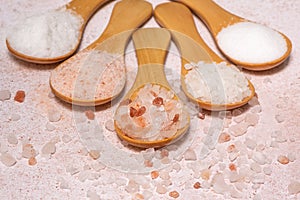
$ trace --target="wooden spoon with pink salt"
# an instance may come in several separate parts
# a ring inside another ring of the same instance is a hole
[[[189,115],[185,110],[183,104],[172,90],[164,74],[164,63],[171,37],[168,30],[160,28],[147,28],[137,30],[132,36],[139,65],[136,79],[132,87],[126,95],[115,112],[114,121],[116,131],[119,137],[135,147],[148,148],[162,147],[175,141],[186,133],[189,127],[190,121]]]
[[[150,17],[152,13],[152,5],[144,0],[123,0],[115,4],[108,25],[100,37],[86,48],[62,63],[52,71],[50,79],[50,86],[54,94],[62,100],[76,105],[87,106],[97,106],[108,102],[120,94],[125,85],[126,77],[124,59],[124,49],[133,31],[147,21]]]

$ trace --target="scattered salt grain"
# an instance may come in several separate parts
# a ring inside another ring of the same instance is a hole
[[[292,181],[288,186],[288,190],[289,194],[296,194],[300,193],[300,182],[296,181]]]
[[[237,182],[242,179],[242,176],[240,175],[235,171],[231,171],[230,173],[229,171],[229,180],[232,184],[233,183]]]
[[[189,148],[189,150],[188,148],[184,154],[185,161],[186,160],[197,160],[197,156],[194,150]]]
[[[222,143],[230,141],[231,137],[230,136],[228,133],[221,133],[218,140],[219,143]]]
[[[287,156],[290,162],[294,162],[296,159],[296,153],[294,152],[290,152],[290,154],[289,152]]]
[[[238,124],[232,125],[233,126],[229,127],[229,130],[230,134],[231,134],[236,137],[243,135],[247,132],[248,126],[249,126],[248,123],[243,122]]]
[[[94,120],[95,116],[94,112],[91,110],[87,110],[86,112],[85,110],[85,116],[88,118],[86,119],[93,120]]]
[[[250,169],[257,173],[260,173],[262,170],[260,165],[255,162],[254,162],[250,164]]]
[[[162,164],[169,164],[171,162],[170,158],[166,157],[164,157],[160,160]]]
[[[201,172],[201,178],[204,180],[209,180],[211,173],[209,169],[203,169]]]
[[[156,188],[156,192],[159,194],[163,194],[167,193],[167,191],[166,187],[165,187],[162,185],[161,184],[157,184]]]
[[[239,157],[239,152],[231,152],[229,155],[229,160],[232,162],[237,159],[238,155]]]
[[[236,117],[237,116],[241,115],[242,113],[241,109],[237,108],[237,109],[232,110],[232,116]]]
[[[14,145],[18,144],[18,140],[16,136],[14,136],[16,135],[12,133],[8,135],[7,138],[9,144],[13,144]]]
[[[97,150],[90,150],[89,153],[90,157],[95,160],[97,160],[100,156],[100,152]]]
[[[88,190],[87,193],[87,197],[91,200],[101,200],[100,196],[98,195],[96,191],[94,191]]]
[[[254,126],[258,124],[259,119],[259,115],[258,115],[254,113],[247,113],[245,117],[245,122],[249,124],[250,126]]]
[[[114,122],[112,119],[110,119],[106,121],[105,124],[105,128],[109,131],[114,132],[115,131]]]
[[[30,144],[23,144],[22,151],[22,157],[27,158],[35,157],[36,156],[36,152],[32,145]]]
[[[255,151],[254,153],[253,151],[252,159],[257,163],[261,165],[267,164],[266,163],[267,158],[266,155],[262,152]]]
[[[263,174],[257,173],[259,174],[256,173],[254,174],[249,178],[251,178],[251,182],[254,184],[264,184],[265,180],[265,175]]]
[[[283,155],[279,155],[277,158],[277,161],[282,164],[284,164],[284,165],[289,163],[289,158],[288,157]]]
[[[282,35],[272,29],[262,25],[256,23],[250,22],[239,22],[222,29],[218,34],[217,37],[218,44],[221,50],[228,56],[242,62],[251,63],[263,63],[270,62],[279,58],[287,51],[287,47],[286,42]]]
[[[233,65],[228,65],[224,62],[216,64],[217,63],[205,63],[201,61],[198,63],[193,65],[192,69],[188,70],[188,72],[185,76],[185,82],[187,86],[188,91],[193,97],[205,102],[209,102],[215,104],[223,104],[239,102],[243,100],[246,97],[250,95],[250,90],[248,86],[248,81],[242,73]],[[222,76],[219,75],[222,74]]]
[[[35,157],[32,157],[28,159],[28,163],[31,167],[32,166],[37,164],[37,161]]]
[[[246,138],[244,144],[245,142],[245,144],[249,149],[254,150],[256,146],[257,145],[255,140],[248,138]]]
[[[46,155],[50,155],[55,153],[56,151],[56,147],[54,143],[50,142],[46,143],[42,148],[42,151],[41,149],[42,154]]]
[[[60,111],[54,108],[50,109],[48,111],[48,120],[51,122],[57,122],[61,119],[61,115]]]
[[[10,117],[11,120],[14,121],[18,121],[21,117],[19,114],[13,113]]]
[[[178,198],[180,196],[179,193],[175,190],[170,192],[169,191],[169,196],[173,198]]]
[[[44,58],[49,58],[56,57],[67,54],[71,50],[75,48],[79,39],[79,29],[83,22],[82,18],[65,9],[50,11],[43,14],[27,17],[23,20],[19,20],[17,24],[13,27],[8,35],[7,39],[11,47],[17,51],[23,54],[30,56]]]
[[[158,178],[159,174],[159,172],[157,171],[152,171],[150,174],[151,178],[154,179]]]
[[[259,102],[257,97],[256,96],[252,97],[248,102],[248,106],[249,105],[252,107],[259,105]]]
[[[202,188],[201,187],[201,183],[199,182],[195,182],[197,183],[194,183],[193,187],[196,189]]]
[[[0,160],[5,166],[10,167],[16,164],[17,161],[16,160],[11,154],[7,153],[2,153],[0,157]]]
[[[61,178],[63,177],[59,178],[58,182],[59,181],[60,190],[61,189],[70,189],[69,183],[63,178]]]
[[[269,166],[265,166],[263,169],[264,174],[267,175],[271,175],[272,172],[272,168]]]
[[[285,118],[284,116],[280,114],[276,114],[275,117],[275,118],[277,122],[277,123],[281,123],[284,122]]]
[[[11,92],[8,90],[1,90],[0,93],[0,101],[2,101],[9,100],[11,97]]]
[[[163,180],[169,180],[170,178],[170,176],[168,172],[166,171],[162,171],[159,173],[159,177]]]
[[[243,193],[240,192],[233,188],[230,189],[230,194],[232,198],[242,199],[243,197]]]
[[[229,185],[226,184],[224,178],[223,174],[217,173],[213,178],[211,183],[214,191],[219,194],[225,194],[229,189]]]
[[[25,96],[25,92],[22,90],[18,90],[15,95],[14,100],[20,103],[24,102]]]
[[[65,143],[67,143],[71,141],[72,140],[71,136],[70,136],[66,134],[65,133],[62,137],[62,141]]]

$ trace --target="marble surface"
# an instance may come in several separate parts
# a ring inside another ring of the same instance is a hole
[[[206,113],[205,120],[198,117],[198,109],[186,99],[180,90],[179,79],[180,60],[175,48],[166,60],[166,72],[168,80],[189,106],[192,118],[191,128],[188,133],[181,141],[163,149],[156,150],[150,149],[144,151],[127,146],[118,139],[114,131],[109,130],[113,112],[119,100],[94,108],[81,108],[62,102],[52,94],[49,85],[49,74],[58,64],[42,65],[28,63],[17,59],[10,55],[6,47],[5,40],[9,27],[18,19],[59,7],[67,3],[67,0],[40,1],[16,0],[10,1],[0,0],[0,91],[9,90],[12,98],[0,102],[0,150],[1,154],[0,171],[0,199],[147,199],[173,199],[171,191],[177,191],[180,199],[286,199],[293,200],[300,199],[300,194],[291,194],[291,186],[300,179],[300,159],[299,155],[300,147],[300,110],[299,106],[300,96],[300,54],[299,19],[300,1],[294,0],[239,1],[227,0],[219,0],[215,1],[228,10],[242,17],[261,23],[284,33],[290,38],[293,44],[292,54],[286,62],[271,70],[260,72],[243,71],[256,88],[257,99],[240,109],[240,115],[234,116],[230,113],[224,118],[222,113]],[[96,13],[87,25],[79,51],[84,48],[101,34],[109,19],[110,13],[116,1],[112,1]],[[126,89],[130,87],[136,72],[136,60],[132,46],[128,45],[126,59],[128,66],[128,82]],[[242,135],[238,136],[232,131],[237,124],[249,117],[251,112],[258,120],[253,126],[249,126]],[[196,24],[201,35],[213,50],[220,55],[208,31],[199,19],[194,17]],[[19,89],[25,91],[26,97],[24,103],[14,102],[14,96]],[[30,144],[36,153],[33,160],[26,157],[24,148]],[[3,161],[8,154],[17,162],[12,166],[6,166]],[[230,141],[221,143],[218,139],[222,132],[229,133]],[[290,163],[281,165],[277,158],[282,155],[289,157]],[[48,121],[50,112],[59,113],[59,119],[55,122]],[[94,160],[88,152],[94,149],[100,150],[100,157]],[[95,114],[95,120],[86,119],[85,110],[92,110]],[[152,17],[143,27],[159,27]],[[167,0],[148,0],[155,6]],[[233,143],[238,150],[230,153],[228,149]],[[153,170],[161,175],[156,178],[150,177]],[[202,185],[198,190],[193,185],[198,182]],[[54,150],[48,152],[49,143]],[[239,180],[233,179],[236,174]],[[220,184],[220,176],[224,183]]]

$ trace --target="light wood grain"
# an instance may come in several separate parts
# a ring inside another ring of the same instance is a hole
[[[193,97],[188,91],[184,79],[185,76],[188,72],[184,66],[187,63],[203,61],[209,63],[214,63],[226,62],[210,49],[200,36],[196,28],[191,11],[187,7],[182,4],[174,2],[159,4],[154,10],[154,14],[155,18],[159,24],[163,27],[170,29],[175,42],[179,49],[181,54],[182,63],[181,72],[181,82],[183,90],[188,97],[192,100],[197,103],[203,108],[209,110],[227,110],[236,108],[246,104],[250,99],[254,96],[255,92],[254,88],[251,82],[249,80],[249,88],[251,91],[251,95],[243,100],[243,101],[231,104],[212,104]],[[173,15],[174,12],[177,15]]]

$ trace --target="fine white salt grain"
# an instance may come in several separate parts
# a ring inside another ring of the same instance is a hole
[[[11,30],[7,37],[8,42],[12,48],[21,53],[29,56],[43,58],[51,58],[56,57],[67,54],[71,50],[75,48],[79,41],[79,37],[80,33],[79,30],[84,20],[79,16],[74,14],[69,11],[61,9],[61,10],[50,11],[46,13],[25,18],[25,19],[18,22]]]
[[[187,87],[188,91],[193,97],[201,100],[202,101],[209,102],[215,104],[225,104],[239,102],[243,100],[244,98],[250,96],[251,92],[248,86],[248,81],[244,75],[233,65],[228,65],[224,62],[216,64],[217,63],[205,63],[201,61],[198,63],[193,65],[192,69],[188,70],[188,72],[185,77],[185,83]]]
[[[220,48],[226,55],[242,62],[253,63],[263,63],[272,61],[277,59],[284,55],[287,50],[286,42],[282,35],[276,31],[262,25],[250,22],[241,22],[229,26],[223,29],[218,33],[217,37],[217,41]]]

